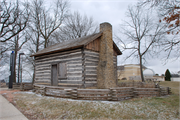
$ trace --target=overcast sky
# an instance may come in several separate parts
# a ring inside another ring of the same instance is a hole
[[[71,11],[79,11],[82,15],[85,14],[88,16],[92,16],[94,20],[98,24],[105,22],[109,22],[113,27],[113,34],[118,34],[118,29],[120,26],[121,23],[122,25],[123,20],[127,20],[125,14],[127,10],[128,5],[131,5],[136,4],[137,0],[70,0],[71,6]],[[147,62],[145,64],[146,67],[149,68],[153,69],[154,71],[160,75],[165,73],[166,69],[168,69],[172,72],[171,73],[175,72],[180,71],[180,59],[176,60],[175,61],[175,58],[170,59],[164,66],[165,61],[163,59],[162,61],[162,56],[166,56],[162,54],[161,54],[159,58],[157,57],[152,58],[148,58]],[[122,54],[122,55],[118,57],[118,65],[131,64],[138,64],[138,61],[134,60],[129,60],[125,62],[122,60],[125,55],[125,53]],[[176,53],[174,54],[178,54],[180,53]]]

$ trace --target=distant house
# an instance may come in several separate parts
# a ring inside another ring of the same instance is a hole
[[[117,67],[118,75],[118,79],[120,79],[123,80],[121,79],[126,80],[130,80],[132,77],[139,76],[137,79],[140,79],[140,66],[139,64],[125,64],[127,65],[119,66]],[[147,69],[144,65],[143,67],[143,70]]]
[[[108,23],[102,23],[100,26],[100,32],[87,36],[71,40],[61,43],[56,44],[48,47],[32,55],[35,59],[35,80],[34,84],[41,85],[63,86],[86,87],[96,86],[99,85],[99,88],[105,88],[114,86],[117,79],[117,55],[121,55],[121,52],[112,39],[112,26]],[[110,82],[107,81],[110,80]]]
[[[179,72],[180,74],[180,71],[178,71],[179,73],[177,74],[171,74],[171,81],[179,81],[180,83],[180,77]]]

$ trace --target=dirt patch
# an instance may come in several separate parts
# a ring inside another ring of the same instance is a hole
[[[15,95],[16,95],[18,94],[13,94],[13,93],[21,91],[19,90],[15,90],[11,89],[13,90],[9,89],[2,89],[1,91],[0,89],[0,94],[4,96],[10,103],[13,103],[13,99]]]

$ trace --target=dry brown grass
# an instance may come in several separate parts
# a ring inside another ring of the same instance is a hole
[[[139,98],[123,101],[118,102],[98,101],[81,101],[66,99],[49,97],[45,96],[38,95],[31,92],[21,92],[16,95],[16,96],[14,100],[17,107],[30,119],[179,119],[179,97],[176,95],[172,95],[167,97],[157,98],[154,97],[150,98]]]

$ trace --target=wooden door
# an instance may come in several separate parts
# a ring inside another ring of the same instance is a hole
[[[53,86],[57,86],[58,84],[57,70],[57,64],[53,65],[52,64],[52,68],[51,79],[51,85]]]

